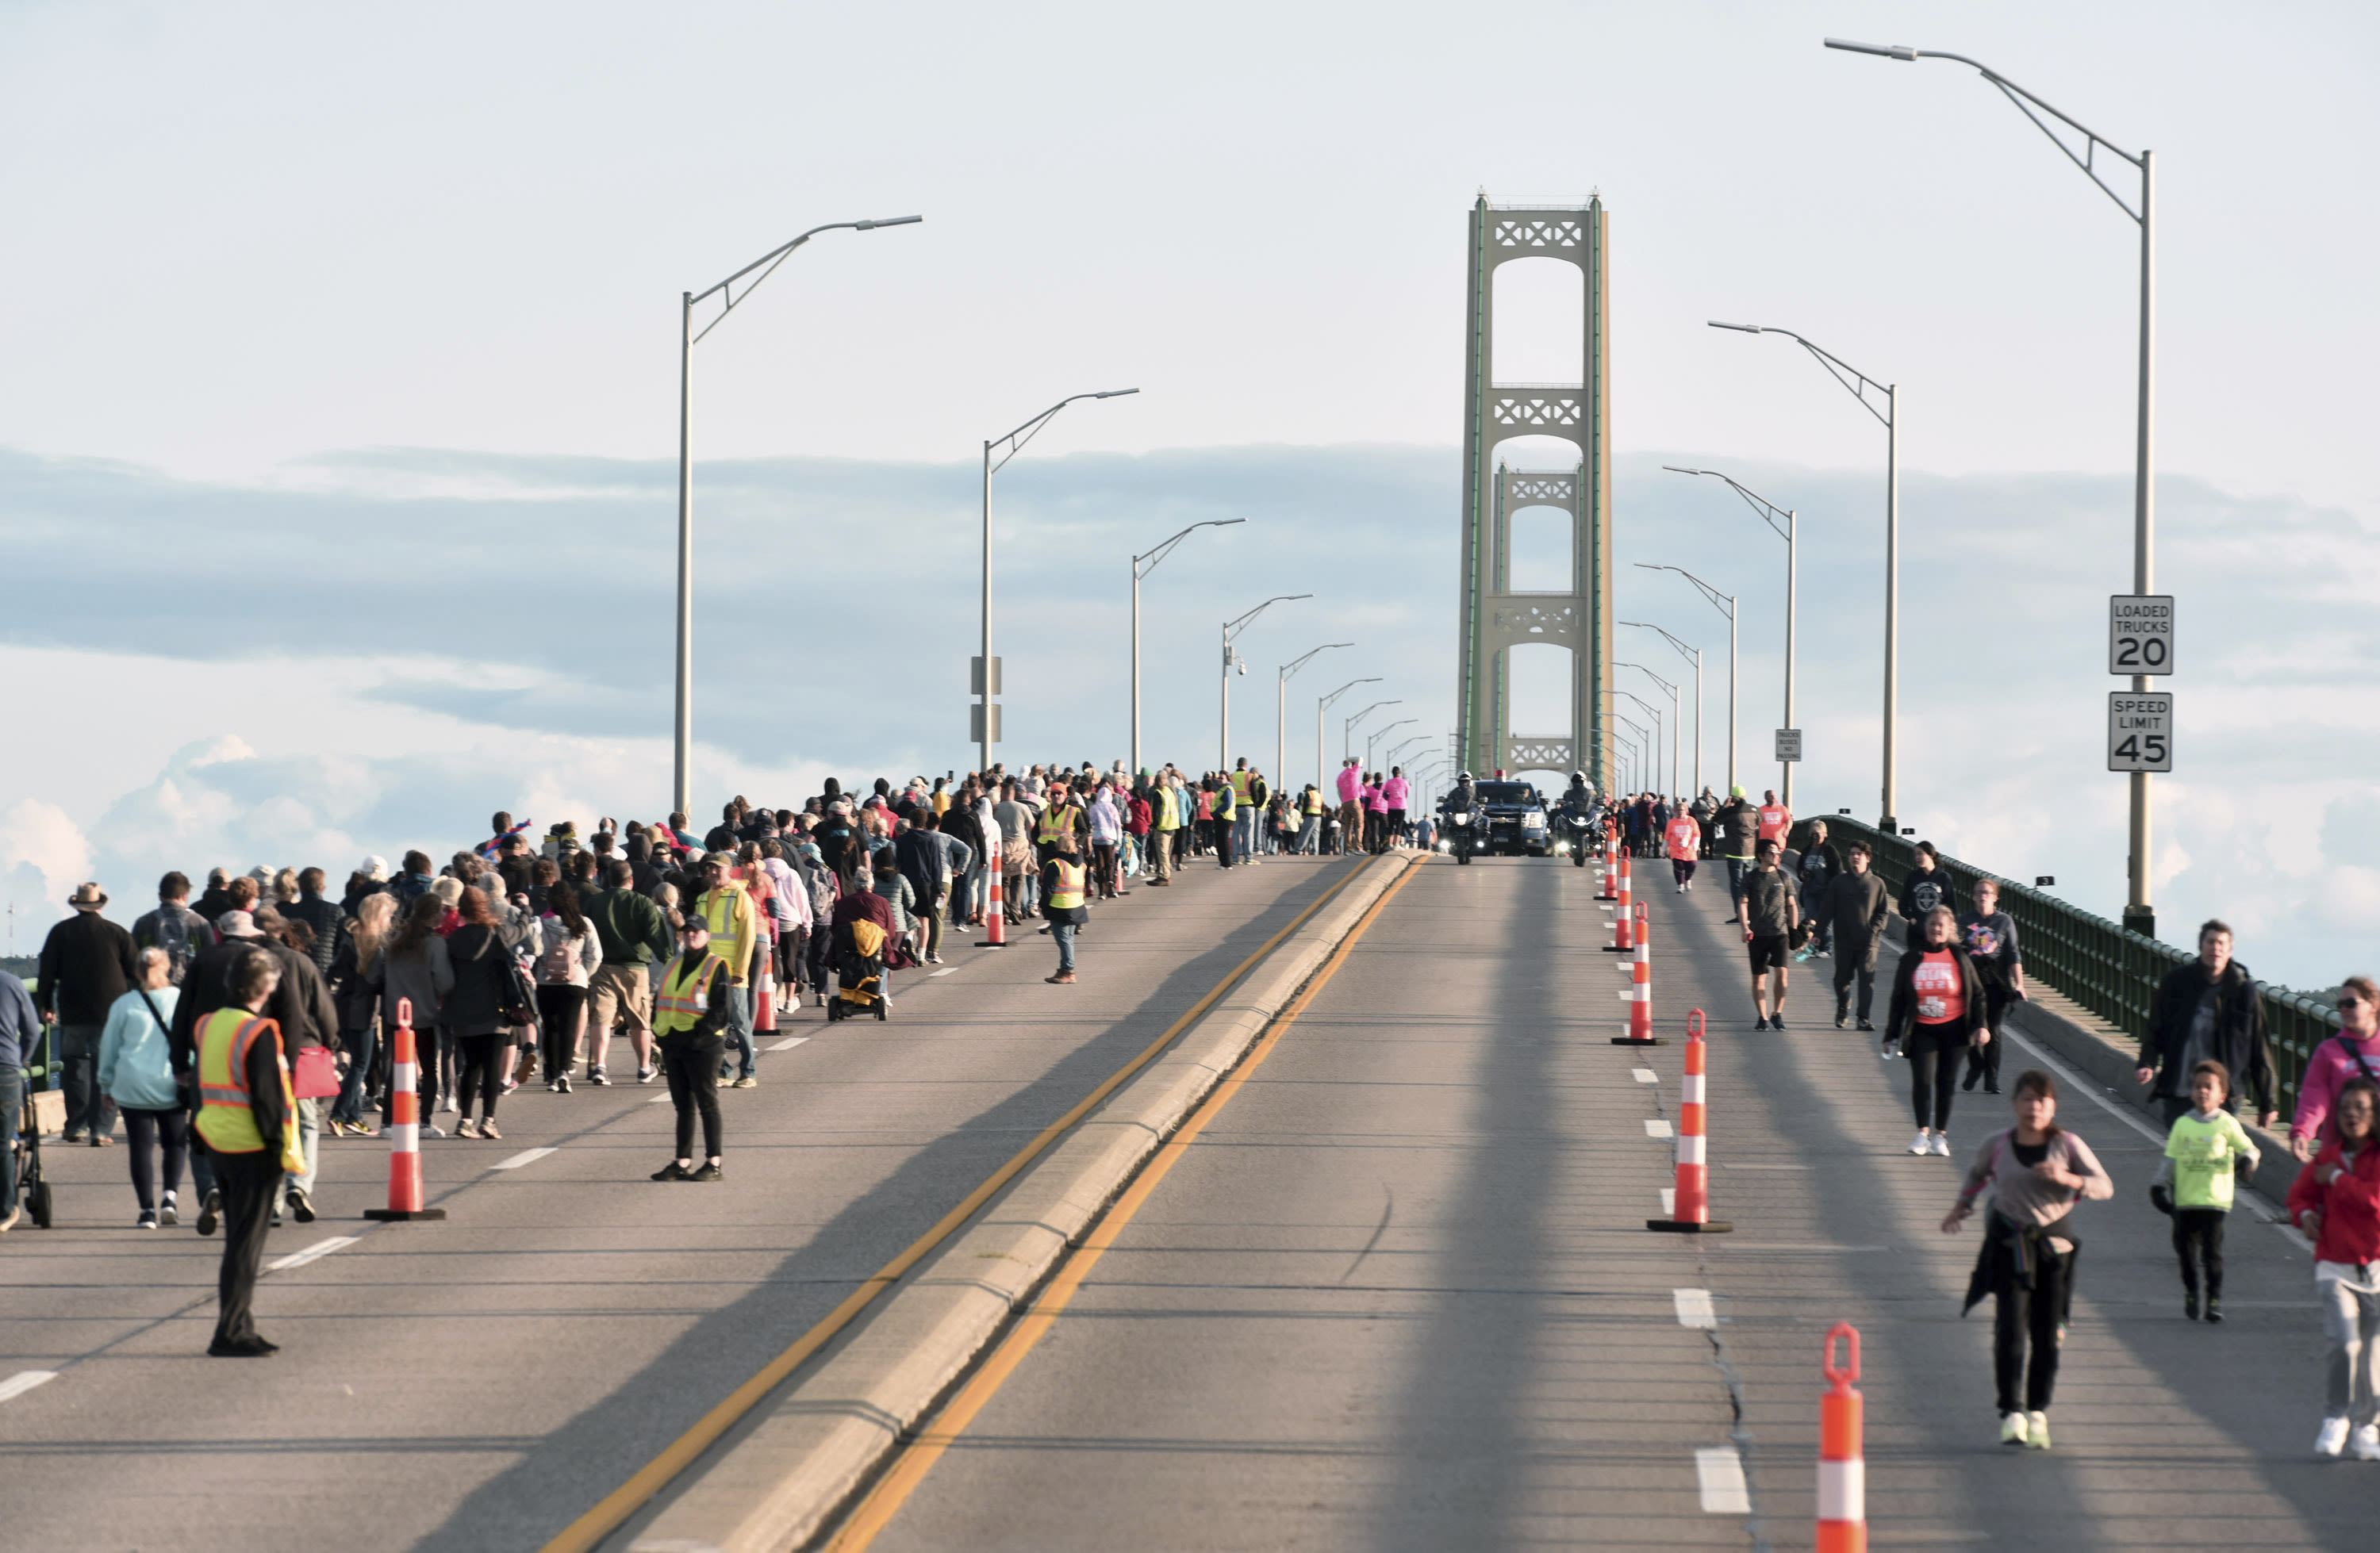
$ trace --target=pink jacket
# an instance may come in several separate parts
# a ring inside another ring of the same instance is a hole
[[[1362,796],[1362,781],[1360,770],[1353,765],[1341,769],[1337,778],[1337,790],[1341,803],[1356,802]]]
[[[2340,1032],[2319,1043],[2309,1060],[2300,1084],[2300,1097],[2290,1130],[2291,1138],[2316,1137],[2335,1106],[2338,1092],[2348,1080],[2362,1075],[2348,1047],[2354,1038]],[[2380,1033],[2354,1043],[2374,1075],[2380,1078]]]
[[[1402,810],[1406,808],[1409,795],[1409,785],[1405,778],[1391,776],[1382,783],[1382,794],[1387,806],[1390,809]]]

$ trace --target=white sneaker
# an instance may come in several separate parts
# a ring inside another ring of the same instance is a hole
[[[2354,1431],[2352,1438],[2353,1454],[2358,1461],[2380,1462],[2380,1424],[2368,1423]]]
[[[2027,1446],[2031,1449],[2043,1451],[2051,1448],[2051,1442],[2047,1418],[2045,1411],[2035,1410],[2029,1413]]]
[[[2343,1415],[2328,1416],[2323,1422],[2314,1445],[2314,1453],[2319,1457],[2337,1458],[2341,1454],[2347,1443],[2350,1428],[2349,1419]]]
[[[2003,1414],[1999,1438],[2003,1445],[2022,1447],[2028,1443],[2028,1422],[2026,1414],[2021,1412],[2012,1412]]]
[[[1928,1155],[1933,1152],[1931,1136],[1925,1130],[1920,1130],[1914,1135],[1906,1151],[1912,1156],[1924,1156]]]
[[[1932,1142],[1931,1154],[1937,1157],[1948,1158],[1951,1157],[1951,1149],[1948,1141],[1947,1133],[1934,1134]]]

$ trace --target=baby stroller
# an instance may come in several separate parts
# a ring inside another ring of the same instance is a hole
[[[36,1094],[29,1089],[25,1092],[14,1147],[14,1167],[19,1199],[32,1224],[42,1229],[51,1228],[53,1220],[52,1191],[43,1175],[40,1145],[41,1117]],[[56,1071],[54,1063],[45,1061],[42,1065],[27,1065],[22,1071],[26,1081],[42,1078]],[[43,1028],[43,1051],[46,1060],[53,1031]]]
[[[838,983],[838,993],[827,1002],[829,1022],[863,1016],[871,1011],[879,1022],[889,1018],[889,989],[885,964],[889,936],[873,920],[853,919],[833,928],[833,944]]]

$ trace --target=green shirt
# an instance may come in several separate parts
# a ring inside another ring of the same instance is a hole
[[[2258,1154],[2237,1118],[2220,1110],[2208,1120],[2193,1110],[2174,1122],[2164,1153],[2172,1163],[2175,1206],[2179,1208],[2211,1208],[2228,1212],[2233,1205],[2235,1159]]]

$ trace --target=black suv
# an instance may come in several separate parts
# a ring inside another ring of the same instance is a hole
[[[1545,800],[1533,784],[1518,782],[1488,781],[1474,783],[1480,814],[1480,851],[1485,854],[1550,855],[1553,843]]]

